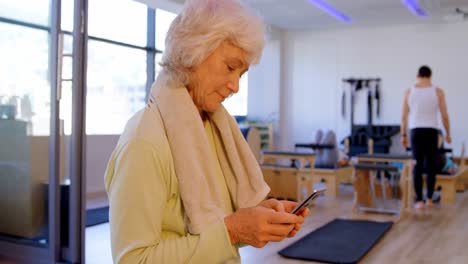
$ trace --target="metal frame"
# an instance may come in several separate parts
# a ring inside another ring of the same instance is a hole
[[[0,22],[10,24],[36,29],[47,31],[51,30],[50,29],[50,27],[45,26],[37,24],[21,21],[3,17],[0,17]],[[54,19],[51,15],[51,19],[53,20]],[[53,7],[53,3],[51,6]],[[50,0],[52,1],[54,0]]]
[[[102,38],[94,36],[88,36],[89,40],[97,41],[120,46],[124,47],[137,49],[155,53],[162,53],[163,51],[156,49],[155,46],[150,47],[150,46],[145,47],[114,40]],[[49,27],[37,24],[25,22],[13,19],[2,17],[0,15],[0,23],[5,23],[20,26],[41,30],[45,31],[49,31],[52,29]],[[61,33],[72,36],[73,32],[62,30]],[[153,33],[153,40],[155,35]],[[149,36],[149,33],[146,34]],[[149,24],[149,19],[148,22]],[[153,10],[154,13],[154,9]]]
[[[70,164],[70,214],[69,233],[69,255],[65,258],[72,263],[84,263],[85,259],[84,249],[85,237],[85,189],[86,185],[85,168],[85,138],[85,133],[86,87],[86,71],[87,67],[86,62],[87,55],[88,11],[88,0],[75,0],[74,5],[73,55],[73,71],[72,75],[74,80],[72,84],[72,124]]]
[[[58,63],[60,42],[61,12],[61,0],[51,0],[51,17],[49,62],[50,68],[51,100],[51,123],[50,129],[51,135],[49,143],[49,219],[49,252],[51,261],[60,261],[60,247],[61,243],[60,238],[61,225],[60,218],[60,154],[60,122],[59,117],[60,105],[59,90],[61,85],[59,84],[61,76],[59,76]]]

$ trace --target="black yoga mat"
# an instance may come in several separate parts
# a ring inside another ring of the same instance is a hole
[[[290,258],[315,261],[330,263],[357,263],[379,240],[392,226],[393,222],[380,222],[356,220],[336,219],[310,233],[301,239],[280,251],[279,254],[285,257]]]

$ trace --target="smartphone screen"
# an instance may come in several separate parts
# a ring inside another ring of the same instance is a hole
[[[326,189],[321,189],[317,190],[315,189],[308,197],[301,202],[293,209],[291,213],[293,214],[297,214],[301,208],[304,208],[310,206],[310,205],[316,198],[324,193]]]

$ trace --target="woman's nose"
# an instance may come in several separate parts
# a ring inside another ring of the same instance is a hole
[[[229,82],[227,86],[230,91],[231,89],[231,93],[237,93],[239,90],[239,83],[238,81],[236,82]]]

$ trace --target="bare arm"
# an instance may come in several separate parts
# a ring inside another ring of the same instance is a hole
[[[446,134],[446,140],[449,145],[451,142],[451,137],[450,124],[445,97],[443,90],[441,88],[437,88],[437,93],[439,106],[441,114],[443,124]]]
[[[407,147],[408,144],[407,139],[407,129],[408,117],[409,109],[408,100],[410,92],[409,88],[405,93],[403,102],[402,111],[402,118],[401,122],[400,131],[402,137],[401,142],[404,147]]]

